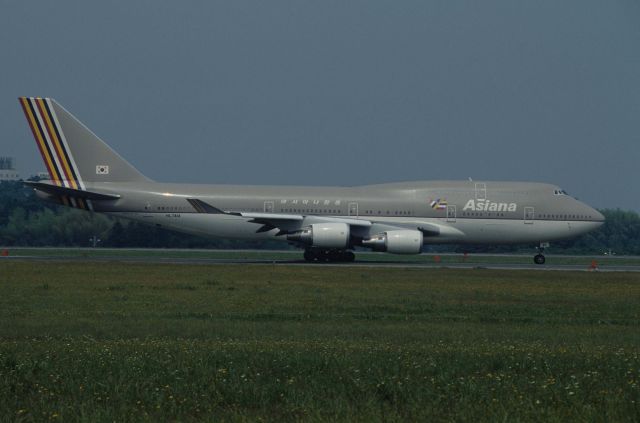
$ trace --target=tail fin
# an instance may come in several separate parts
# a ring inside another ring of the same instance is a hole
[[[20,97],[19,99],[52,181],[58,185],[69,188],[83,190],[86,183],[99,182],[134,182],[151,181],[136,169],[113,150],[70,113],[54,100],[47,98]]]

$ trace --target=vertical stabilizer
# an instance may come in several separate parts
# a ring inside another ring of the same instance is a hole
[[[102,182],[146,182],[151,181],[113,150],[75,117],[51,98],[19,97],[20,102],[52,181],[60,186],[81,190],[85,188],[85,183]]]

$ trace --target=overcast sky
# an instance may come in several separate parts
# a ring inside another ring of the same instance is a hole
[[[555,183],[595,207],[618,207],[640,211],[640,1],[581,0],[571,1],[389,1],[119,1],[0,1],[0,155],[14,156],[23,176],[45,169],[18,103],[18,95],[53,97],[146,175],[159,181],[256,184],[356,185],[407,180],[459,179],[490,180],[525,180]]]

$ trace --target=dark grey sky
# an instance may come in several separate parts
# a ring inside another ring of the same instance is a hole
[[[596,207],[620,207],[640,211],[640,4],[636,1],[372,1],[194,1],[166,2],[0,1],[0,120],[2,127],[0,155],[14,155],[23,174],[45,170],[16,98],[21,95],[54,97],[145,174],[156,180],[206,183],[348,185],[426,179],[527,180],[556,183]]]

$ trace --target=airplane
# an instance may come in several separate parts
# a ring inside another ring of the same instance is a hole
[[[49,180],[24,182],[36,191],[38,197],[58,204],[136,221],[155,226],[197,235],[238,239],[267,240],[273,239],[294,244],[304,249],[304,259],[311,262],[347,262],[355,260],[355,247],[396,254],[420,254],[424,244],[495,244],[536,243],[538,251],[534,258],[536,264],[545,264],[544,249],[549,242],[578,236],[598,228],[606,220],[600,212],[574,198],[557,185],[529,182],[455,181],[417,181],[346,187],[176,184],[156,182],[143,175],[52,98],[19,97],[20,102],[50,176]]]

